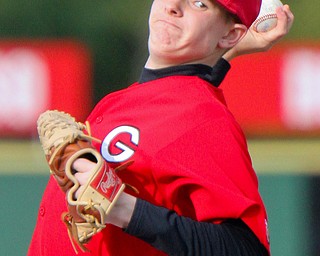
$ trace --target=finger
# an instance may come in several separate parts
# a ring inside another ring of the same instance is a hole
[[[284,5],[283,9],[287,16],[288,23],[288,27],[290,31],[292,25],[294,21],[294,15],[291,10],[289,5]]]
[[[94,169],[95,163],[90,161],[90,160],[84,158],[80,158],[76,160],[75,160],[72,165],[72,168],[78,172],[82,173],[89,172],[93,169]]]
[[[78,190],[76,191],[74,195],[77,200],[82,193],[85,187],[84,186],[80,186]]]
[[[287,5],[285,5],[282,7],[277,8],[276,12],[278,21],[277,23],[277,27],[276,28],[279,34],[283,36],[289,32],[293,23],[294,18],[293,14],[290,10],[289,6]]]
[[[92,173],[92,171],[87,171],[89,172],[83,172],[85,173],[78,172],[74,174],[75,177],[78,181],[80,185],[80,186],[86,184],[88,180]]]

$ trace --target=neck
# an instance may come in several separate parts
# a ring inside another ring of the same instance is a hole
[[[182,63],[172,62],[171,62],[167,60],[156,60],[150,56],[149,57],[145,65],[145,68],[152,69],[160,69],[169,67],[174,66],[182,65]]]
[[[174,66],[186,65],[191,64],[199,64],[206,65],[212,67],[213,67],[222,56],[222,53],[220,57],[220,55],[214,56],[209,56],[208,58],[197,60],[185,61],[181,61],[166,59],[157,58],[150,56],[152,55],[149,56],[145,65],[145,68],[152,69],[159,69],[166,68]]]

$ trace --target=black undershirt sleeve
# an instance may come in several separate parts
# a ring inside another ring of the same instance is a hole
[[[219,224],[215,224],[203,222],[198,222],[188,218],[180,216],[176,213],[167,209],[153,205],[143,200],[138,199],[136,205],[132,218],[125,232],[143,240],[159,250],[171,256],[193,256],[197,255],[202,256],[267,256],[268,252],[249,228],[240,220],[229,220]]]

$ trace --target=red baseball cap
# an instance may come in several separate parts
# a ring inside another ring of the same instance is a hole
[[[216,0],[216,2],[223,6],[227,11],[231,13],[236,15],[240,20],[242,23],[248,27],[250,27],[257,17],[259,13],[261,5],[261,0]]]

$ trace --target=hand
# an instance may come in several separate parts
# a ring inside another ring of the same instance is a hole
[[[74,176],[78,181],[80,185],[80,186],[76,192],[75,195],[76,199],[77,199],[83,190],[88,181],[88,180],[92,174],[92,173],[95,168],[95,163],[84,158],[79,158],[74,162],[72,167],[76,172],[74,175]]]
[[[109,223],[122,228],[126,228],[130,221],[134,210],[135,204],[137,199],[134,197],[124,192],[120,194],[120,195],[113,207],[108,214],[106,220],[105,224]],[[76,170],[75,177],[78,181],[80,185],[79,189],[75,192],[76,199],[78,197],[85,187],[89,178],[92,174],[92,172],[95,168],[95,163],[83,158],[78,158],[73,164],[73,169]]]
[[[278,16],[277,26],[271,30],[267,32],[256,32],[251,26],[248,30],[246,34],[240,42],[235,46],[224,54],[223,58],[229,61],[236,57],[241,55],[267,51],[290,31],[294,20],[294,16],[290,9],[289,5],[285,5],[276,9],[277,18]]]

